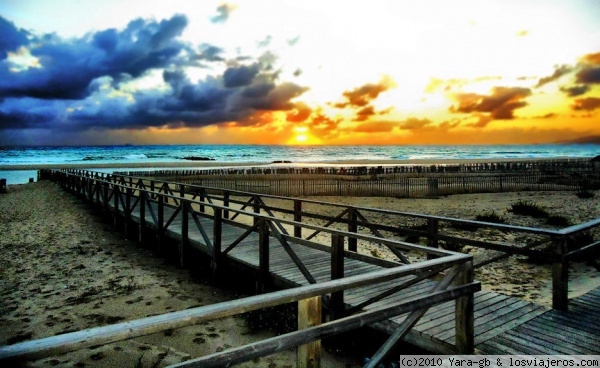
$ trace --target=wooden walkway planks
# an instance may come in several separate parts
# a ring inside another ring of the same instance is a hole
[[[482,343],[477,346],[483,354],[557,354],[580,355],[595,355],[600,354],[600,288],[596,288],[590,292],[570,301],[569,311],[548,310],[523,323],[516,326],[497,336]]]
[[[600,293],[598,289],[571,302],[572,310],[566,315],[528,302],[491,292],[482,291],[474,294],[475,326],[475,346],[482,354],[598,354],[599,328],[597,323],[600,306]],[[450,353],[455,341],[455,301],[433,306],[409,333],[405,340],[426,349],[432,349],[436,352]],[[308,284],[307,279],[293,263],[287,253],[274,237],[270,237],[270,273],[288,287]],[[289,245],[318,282],[329,280],[331,276],[330,254],[325,251],[294,244]],[[252,232],[226,256],[231,260],[255,269],[258,269],[258,234]],[[345,303],[351,308],[393,286],[406,282],[406,278],[366,288],[358,288],[345,292]],[[369,310],[429,292],[436,282],[430,281],[404,289],[402,293],[389,296],[365,308]],[[345,275],[364,273],[382,268],[379,266],[346,258],[344,265]],[[190,213],[189,218],[189,238],[192,246],[206,253],[210,252]],[[246,229],[223,223],[223,248],[243,234]],[[177,240],[181,239],[181,213],[174,218],[167,231],[169,236]],[[213,219],[197,212],[198,222],[212,242]],[[387,333],[394,330],[407,316],[403,315],[376,325]],[[167,205],[164,216],[166,222],[176,212],[176,206]],[[148,226],[155,227],[151,213],[147,208],[145,218]],[[132,214],[133,222],[140,223],[139,205]],[[594,317],[596,324],[589,324],[585,319],[586,315]],[[562,331],[568,334],[566,339],[554,336]],[[576,316],[575,321],[569,316]]]

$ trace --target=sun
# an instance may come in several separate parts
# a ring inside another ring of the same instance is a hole
[[[299,143],[303,143],[307,141],[308,139],[307,135],[303,134],[300,134],[295,137],[295,141]]]

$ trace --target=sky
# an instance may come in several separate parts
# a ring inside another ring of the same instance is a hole
[[[112,0],[3,0],[0,4],[0,145],[220,144],[539,144],[600,138],[600,0],[394,0],[344,1],[286,0],[272,1]]]

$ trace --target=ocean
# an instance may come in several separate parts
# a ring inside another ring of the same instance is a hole
[[[290,161],[294,164],[327,163],[333,164],[337,161],[350,160],[402,160],[435,159],[516,159],[575,157],[594,157],[600,155],[600,145],[588,144],[547,144],[545,145],[442,145],[354,146],[294,146],[272,145],[151,145],[99,146],[31,147],[0,147],[0,178],[6,178],[8,184],[26,183],[29,179],[36,177],[36,170],[22,170],[23,165],[59,164],[78,164],[85,168],[85,164],[121,165],[120,171],[128,170],[122,165],[144,163],[158,169],[165,169],[170,162],[191,162],[184,157],[204,157],[222,164],[256,163],[267,164],[277,161]],[[111,172],[116,169],[94,169],[98,171]]]

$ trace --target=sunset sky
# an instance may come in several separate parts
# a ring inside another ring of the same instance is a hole
[[[251,1],[223,2],[180,0],[161,1],[85,0],[3,0],[0,4],[0,145],[155,144],[508,144],[559,142],[600,136],[600,1],[596,0],[342,1]]]

